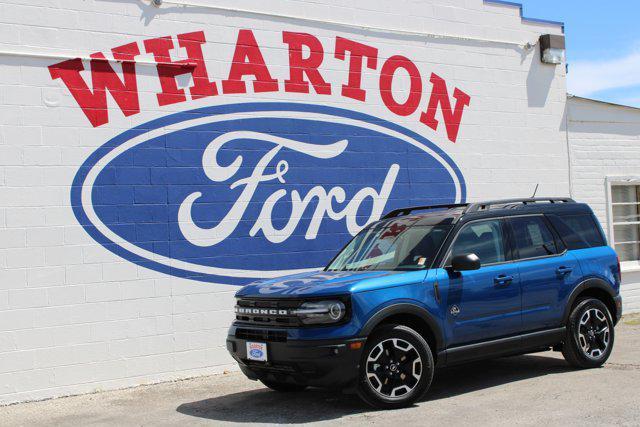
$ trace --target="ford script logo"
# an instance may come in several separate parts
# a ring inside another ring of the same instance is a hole
[[[249,103],[210,107],[171,115],[123,132],[92,153],[75,176],[71,195],[73,209],[78,220],[94,239],[111,251],[139,265],[169,274],[204,281],[239,284],[260,278],[270,278],[317,269],[325,265],[348,240],[370,222],[379,219],[383,212],[407,205],[462,202],[466,197],[463,177],[454,162],[438,147],[420,135],[395,124],[364,114],[338,108],[292,103]]]

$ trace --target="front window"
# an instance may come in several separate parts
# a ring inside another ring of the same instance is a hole
[[[450,265],[452,258],[458,255],[474,253],[478,256],[482,265],[486,265],[500,263],[506,261],[502,223],[501,219],[472,222],[464,226],[458,234],[451,248],[446,265]]]
[[[364,230],[353,239],[339,254],[326,269],[330,271],[345,271],[368,270],[380,271],[417,270],[430,267],[433,260],[450,229],[450,226],[430,226],[414,225],[400,220],[392,223],[375,225]]]

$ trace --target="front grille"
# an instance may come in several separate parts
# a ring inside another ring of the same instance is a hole
[[[272,342],[287,342],[287,335],[286,331],[263,330],[257,329],[246,329],[238,328],[235,332],[235,337],[239,339],[249,340],[253,341]]]
[[[291,310],[299,307],[304,301],[295,299],[261,299],[239,298],[237,301],[237,307],[255,309],[253,313],[244,313],[236,312],[236,320],[243,323],[256,325],[286,327],[292,327],[301,326],[299,318],[295,315],[290,314]]]

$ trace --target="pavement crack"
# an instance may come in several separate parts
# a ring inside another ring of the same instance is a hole
[[[604,368],[609,368],[619,370],[640,370],[640,364],[635,364],[615,363],[606,363]]]

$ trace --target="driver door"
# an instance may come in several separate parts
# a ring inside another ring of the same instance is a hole
[[[500,219],[474,221],[466,224],[460,230],[454,240],[444,265],[450,266],[452,257],[461,254],[475,253],[480,259],[481,265],[480,270],[454,272],[447,268],[438,270],[438,281],[447,294],[445,311],[448,340],[448,347],[457,346],[490,340],[517,334],[521,331],[521,292],[518,269],[511,261],[506,223]]]

